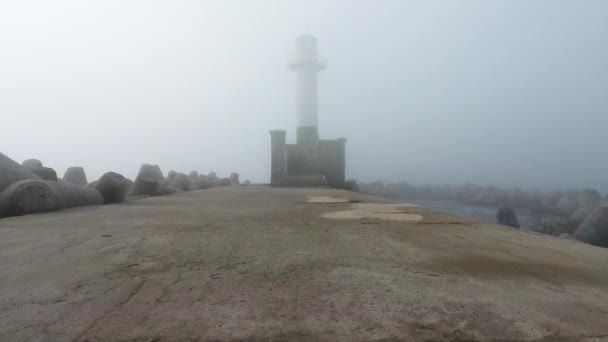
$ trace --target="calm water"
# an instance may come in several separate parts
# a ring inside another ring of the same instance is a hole
[[[465,204],[451,201],[433,200],[421,200],[417,201],[407,200],[407,202],[414,203],[421,206],[440,210],[446,212],[477,219],[490,223],[496,223],[496,213],[498,208],[484,207]],[[531,225],[529,214],[525,211],[517,210],[516,214],[522,227],[530,227]]]

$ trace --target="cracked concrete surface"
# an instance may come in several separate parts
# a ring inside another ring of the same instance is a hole
[[[536,235],[418,207],[403,207],[404,212],[424,217],[418,222],[397,222],[380,218],[328,219],[321,215],[351,208],[352,203],[303,203],[309,196],[343,198],[364,204],[390,202],[379,198],[335,190],[311,189],[278,189],[252,186],[220,188],[131,201],[123,204],[71,209],[58,212],[0,220],[0,341],[356,341],[497,340],[600,340],[606,336],[608,313],[608,250],[571,241]]]

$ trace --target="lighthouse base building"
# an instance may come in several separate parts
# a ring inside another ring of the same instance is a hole
[[[329,186],[343,189],[345,185],[345,147],[346,139],[341,138],[334,140],[317,139],[316,141],[302,142],[291,144],[286,144],[286,130],[271,130],[271,185],[276,186]]]
[[[333,140],[319,139],[318,129],[317,74],[326,67],[317,55],[317,39],[310,35],[305,35],[296,39],[296,52],[295,59],[289,64],[289,68],[296,73],[296,91],[297,133],[297,144],[286,144],[286,130],[271,130],[271,186],[329,186],[339,188],[345,187],[345,147],[346,139],[342,138]]]

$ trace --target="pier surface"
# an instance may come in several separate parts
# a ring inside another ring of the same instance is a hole
[[[382,207],[388,200],[339,190],[276,188],[257,186],[240,186],[181,193],[175,195],[132,200],[123,204],[89,207],[0,220],[0,341],[375,341],[480,340],[603,340],[608,334],[608,250],[577,242],[542,236],[417,207]]]

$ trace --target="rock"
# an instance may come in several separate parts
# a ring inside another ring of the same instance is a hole
[[[574,233],[574,237],[578,240],[595,245],[603,247],[608,247],[608,206],[603,205],[597,207],[592,213],[591,215],[584,220]]]
[[[31,170],[18,164],[0,153],[0,185],[2,185],[0,196],[0,216],[12,216],[43,212],[78,206],[99,204],[103,201],[97,190],[82,186],[76,186],[61,180],[57,181],[56,174],[53,169],[42,166],[40,162],[35,160],[27,160],[24,164],[35,169]]]
[[[45,167],[41,167],[39,168],[31,169],[31,171],[38,175],[41,178],[45,180],[57,182],[58,180],[57,174],[55,170],[51,168]]]
[[[170,172],[169,170],[168,176],[167,178],[169,182],[172,182],[173,180],[177,174],[177,172],[173,170],[171,170]]]
[[[561,234],[568,234],[572,232],[570,231],[568,232],[569,223],[568,219],[561,217],[550,216],[542,219],[541,222],[541,226],[540,233],[548,235],[557,236]]]
[[[596,208],[599,204],[601,200],[601,196],[597,190],[593,189],[584,189],[580,195],[578,208],[569,218],[569,220],[578,224],[587,218]]]
[[[62,180],[57,181],[59,182],[46,182],[53,187],[59,192],[61,199],[61,208],[68,208],[103,204],[103,199],[99,192],[96,189],[84,186],[75,185]]]
[[[175,193],[175,189],[169,187],[166,182],[161,170],[158,165],[143,164],[140,169],[137,177],[128,195],[131,196],[137,196],[144,195],[157,196]]]
[[[574,213],[578,208],[578,202],[575,193],[569,192],[558,200],[557,205],[553,209],[558,215],[568,217]]]
[[[58,180],[56,172],[53,168],[44,167],[40,161],[36,159],[29,159],[24,161],[22,165],[34,173],[39,177],[45,180],[54,181]]]
[[[108,172],[103,175],[100,178],[93,186],[101,195],[103,199],[103,204],[118,203],[124,201],[129,187],[129,183],[126,178],[119,174],[114,172]]]
[[[230,179],[231,185],[239,185],[240,183],[239,178],[239,174],[235,172],[232,172],[230,176]]]
[[[63,180],[72,184],[76,185],[83,186],[87,185],[87,178],[84,170],[82,167],[74,166],[67,169],[64,175]]]
[[[504,225],[516,228],[520,228],[520,227],[515,211],[512,207],[504,206],[500,208],[499,208],[497,212],[497,218],[498,224]]]
[[[4,154],[0,153],[0,191],[16,181],[28,179],[40,179],[40,177],[27,168],[19,164]]]
[[[42,168],[43,166],[43,165],[41,161],[37,159],[26,159],[22,164],[22,166],[27,168],[30,169]]]
[[[128,185],[127,189],[127,194],[129,194],[129,193],[133,187],[134,183],[135,182],[128,178],[125,178]]]
[[[174,178],[171,184],[172,187],[178,190],[184,191],[188,191],[190,188],[190,180],[188,176],[182,173],[178,173]]]
[[[208,178],[204,175],[199,175],[198,180],[191,182],[191,187],[198,189],[208,189],[212,187],[212,185],[208,180]]]
[[[51,186],[51,182],[45,181],[38,179],[23,179],[12,183],[3,190],[0,194],[0,217],[14,216],[37,213],[45,212],[62,209],[62,200],[61,195],[55,187]]]

